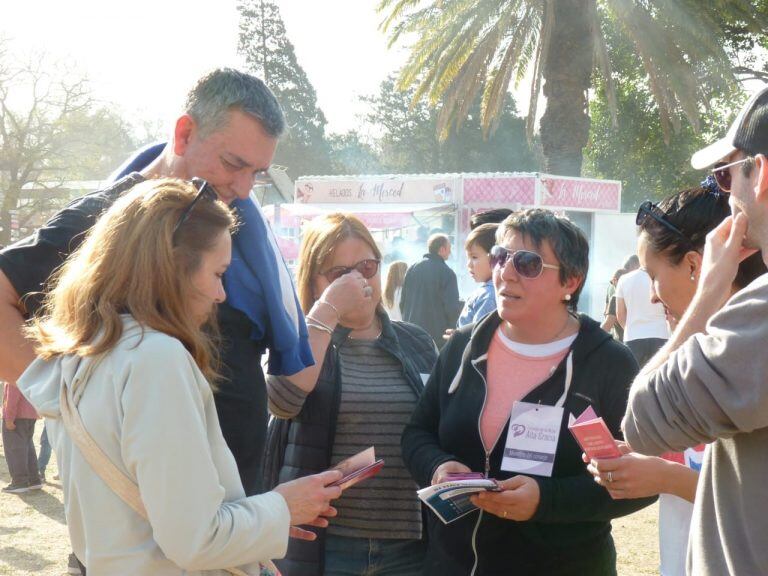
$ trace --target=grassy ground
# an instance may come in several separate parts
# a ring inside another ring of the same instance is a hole
[[[0,494],[0,576],[19,576],[24,575],[59,576],[66,574],[67,557],[70,550],[64,516],[60,483],[51,480],[56,470],[54,454],[48,469],[48,481],[43,490],[19,495]],[[657,523],[657,507],[653,506],[628,517],[614,521],[614,534],[619,557],[618,573],[622,576],[658,575]],[[0,439],[0,485],[5,485],[10,481]],[[38,424],[37,442],[42,427]]]

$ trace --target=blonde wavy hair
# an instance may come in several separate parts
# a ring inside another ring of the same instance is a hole
[[[402,287],[408,267],[407,263],[403,261],[396,261],[391,263],[388,269],[386,277],[385,285],[382,296],[383,301],[386,307],[390,309],[395,305],[395,296],[397,289]]]
[[[315,302],[313,283],[314,278],[323,271],[330,260],[336,246],[341,242],[349,238],[357,238],[369,245],[375,257],[380,260],[381,253],[376,243],[365,224],[352,214],[344,213],[334,213],[316,217],[303,228],[303,236],[297,268],[297,289],[300,303],[305,314],[309,312]]]
[[[41,316],[30,321],[25,333],[34,343],[36,354],[45,359],[61,355],[92,356],[107,352],[117,344],[123,333],[121,314],[130,314],[140,325],[165,333],[181,341],[210,382],[217,380],[216,330],[212,313],[207,330],[201,328],[190,313],[189,304],[193,288],[190,279],[200,265],[202,254],[211,249],[221,233],[231,231],[235,225],[235,218],[225,203],[200,198],[174,236],[174,230],[184,210],[189,207],[198,192],[193,185],[177,179],[158,179],[140,183],[119,199],[97,220],[84,241],[52,278],[49,292],[45,298]]]

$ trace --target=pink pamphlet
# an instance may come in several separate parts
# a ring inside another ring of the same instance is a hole
[[[602,418],[597,416],[591,405],[574,421],[569,424],[569,429],[589,459],[596,459],[617,458],[622,456],[609,429]]]
[[[382,468],[384,464],[384,460],[376,460],[374,447],[370,447],[351,457],[344,460],[336,465],[332,469],[340,470],[344,475],[341,479],[331,484],[331,486],[339,486],[343,489],[346,489],[365,479],[375,476]]]

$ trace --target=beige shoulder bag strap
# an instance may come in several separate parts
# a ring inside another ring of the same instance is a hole
[[[88,432],[83,423],[75,402],[72,389],[64,383],[61,388],[60,397],[60,403],[63,423],[70,437],[92,469],[115,493],[139,515],[147,521],[147,513],[140,496],[138,486],[111,461]],[[77,377],[73,383],[74,387],[85,386],[93,370],[101,358],[94,358],[86,367],[83,375]],[[240,568],[226,568],[225,571],[236,576],[250,576]],[[268,562],[265,568],[279,574],[273,563]]]

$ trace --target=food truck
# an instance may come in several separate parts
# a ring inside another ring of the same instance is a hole
[[[301,176],[295,183],[294,203],[266,207],[265,212],[272,225],[289,266],[294,265],[300,241],[302,223],[320,214],[335,212],[352,212],[368,226],[382,249],[385,267],[394,260],[404,260],[410,264],[418,261],[426,250],[426,240],[431,233],[440,232],[448,234],[452,242],[452,255],[448,263],[456,271],[462,296],[468,296],[476,287],[466,269],[466,256],[463,248],[472,214],[494,208],[506,207],[514,210],[541,207],[565,214],[583,230],[590,242],[590,273],[579,305],[579,309],[598,319],[602,317],[606,286],[612,273],[634,249],[635,229],[632,215],[621,214],[621,185],[619,181],[557,176],[540,173],[509,172],[406,175]]]

